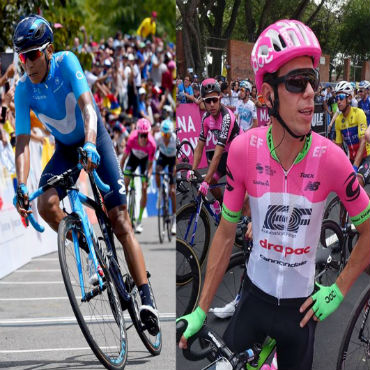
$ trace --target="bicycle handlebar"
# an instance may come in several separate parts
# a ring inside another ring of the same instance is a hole
[[[54,176],[48,180],[46,184],[38,189],[34,192],[29,195],[29,202],[33,201],[47,190],[51,188],[56,187],[59,183],[63,181],[65,177],[73,175],[75,172],[79,171],[84,168],[81,163],[78,163],[77,166],[72,169],[68,170],[60,175]],[[92,172],[96,184],[100,190],[106,193],[110,191],[110,186],[104,183],[100,178],[95,169]],[[32,225],[36,231],[40,232],[44,232],[45,227],[39,224],[31,212],[27,217]],[[15,196],[13,203],[15,207],[16,205],[17,201]],[[82,148],[78,148],[78,152],[82,153]]]
[[[258,362],[258,358],[262,348],[259,344],[255,344],[253,349],[249,349],[243,352],[236,354],[229,349],[221,337],[216,333],[211,330],[205,325],[194,335],[187,340],[187,348],[182,350],[185,358],[191,361],[199,361],[211,355],[216,358],[222,357],[229,361],[233,368],[233,369],[238,370],[245,368],[245,364],[249,363],[254,367]],[[178,343],[180,339],[187,327],[187,322],[184,320],[179,320],[176,324],[176,342]],[[204,348],[197,350],[192,349],[192,346],[196,339],[203,339],[207,344]]]

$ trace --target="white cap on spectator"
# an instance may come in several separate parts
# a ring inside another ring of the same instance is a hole
[[[145,88],[141,87],[140,87],[139,91],[139,95],[146,94],[146,92]]]
[[[133,54],[131,52],[128,56],[128,60],[131,61],[135,60],[135,58]]]

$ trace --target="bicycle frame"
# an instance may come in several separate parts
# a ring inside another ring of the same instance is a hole
[[[189,244],[192,246],[194,245],[194,240],[198,222],[202,206],[204,205],[216,224],[217,225],[219,224],[220,220],[220,214],[216,214],[212,209],[209,202],[200,194],[196,197],[196,201],[197,209],[195,213],[191,215],[184,238],[186,241],[188,238],[188,236],[190,229],[192,223],[195,216],[195,221]],[[211,185],[210,184],[209,189],[211,189],[219,187],[226,185],[226,183],[220,183],[218,184]]]

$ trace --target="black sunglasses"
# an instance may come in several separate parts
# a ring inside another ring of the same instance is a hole
[[[142,138],[147,138],[148,136],[148,134],[146,133],[143,133],[139,134],[139,137]]]
[[[308,68],[304,68],[302,69],[298,69],[291,71],[287,74],[283,76],[278,77],[271,81],[268,82],[273,85],[277,85],[284,82],[286,90],[292,93],[303,93],[306,89],[309,82],[314,91],[318,90],[320,80],[319,78],[319,74],[316,70]]]
[[[203,99],[206,104],[210,104],[212,101],[215,105],[219,100],[219,97],[207,97],[209,98],[205,98]]]

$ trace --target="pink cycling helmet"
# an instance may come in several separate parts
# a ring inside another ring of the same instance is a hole
[[[151,128],[151,124],[147,119],[143,118],[142,118],[137,121],[137,129],[140,134],[145,133],[149,133]]]
[[[265,29],[258,38],[253,48],[251,55],[251,64],[255,74],[257,90],[261,92],[261,87],[263,82],[263,78],[266,73],[273,73],[278,71],[280,67],[296,57],[305,56],[312,56],[314,68],[318,66],[321,53],[321,47],[315,35],[311,29],[300,21],[294,20],[279,20]]]

